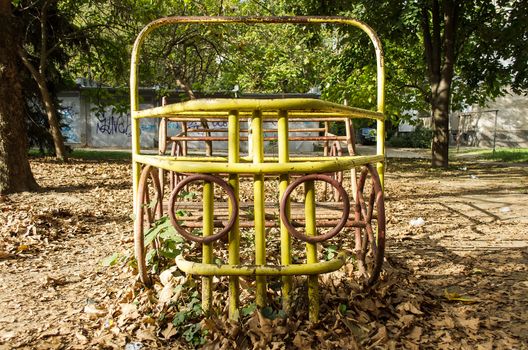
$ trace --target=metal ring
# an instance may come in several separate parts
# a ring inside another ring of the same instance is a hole
[[[335,236],[344,227],[348,220],[350,209],[350,204],[348,195],[346,191],[339,182],[326,175],[318,174],[311,174],[299,178],[293,182],[287,187],[280,204],[280,216],[281,220],[290,234],[299,239],[305,242],[312,243],[318,243],[329,239]],[[303,182],[314,180],[320,180],[328,183],[334,187],[340,193],[343,203],[343,214],[337,226],[327,233],[319,236],[309,236],[297,231],[288,219],[286,212],[287,204],[292,191]]]
[[[225,236],[233,227],[238,216],[238,204],[233,190],[226,181],[220,178],[209,174],[195,174],[197,175],[188,176],[179,182],[172,192],[168,205],[168,213],[172,224],[178,233],[189,240],[199,243],[205,244],[210,243]],[[226,226],[218,233],[208,236],[202,236],[202,237],[191,234],[179,225],[174,213],[174,206],[180,190],[189,183],[197,181],[201,180],[214,183],[218,185],[227,192],[232,208],[231,216]]]

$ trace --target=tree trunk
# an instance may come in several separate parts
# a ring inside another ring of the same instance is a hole
[[[25,52],[21,47],[18,51],[22,61],[31,74],[34,80],[36,81],[40,91],[47,116],[51,134],[54,142],[55,153],[57,158],[64,161],[67,160],[67,155],[65,149],[64,141],[58,120],[57,112],[43,74],[36,69],[29,60]]]
[[[445,83],[440,83],[438,89],[432,93],[432,100],[431,104],[432,112],[433,132],[432,149],[432,167],[441,167],[446,168],[448,167],[449,139],[449,89],[447,88]]]
[[[25,191],[37,190],[38,186],[31,171],[27,154],[28,146],[26,122],[26,117],[24,112],[25,102],[22,92],[22,87],[18,73],[19,69],[18,65],[17,46],[18,31],[15,20],[11,13],[11,0],[0,0],[0,47],[0,194],[4,194]]]
[[[433,0],[431,8],[422,7],[422,27],[424,38],[425,53],[428,69],[431,92],[430,100],[431,106],[433,134],[432,147],[432,167],[448,168],[449,142],[449,119],[451,87],[454,72],[456,31],[459,5],[456,0],[443,0],[441,8],[439,0]],[[442,34],[441,23],[442,16],[444,20],[444,29]],[[430,23],[432,21],[432,29]]]
[[[65,148],[64,139],[61,132],[56,109],[52,98],[46,83],[42,77],[42,81],[38,83],[42,96],[47,115],[50,128],[50,132],[52,136],[54,142],[54,146],[57,158],[63,161],[67,161],[67,154]]]

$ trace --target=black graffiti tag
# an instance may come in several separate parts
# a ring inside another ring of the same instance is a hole
[[[96,129],[98,133],[110,135],[121,134],[131,137],[131,129],[130,116],[126,114],[122,114],[114,115],[113,113],[107,114],[105,113],[96,115],[98,121],[97,122]]]

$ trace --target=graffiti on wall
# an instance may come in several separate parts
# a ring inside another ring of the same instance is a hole
[[[214,121],[210,122],[207,122],[208,127],[214,129],[220,129],[227,128],[228,124],[226,121]],[[195,121],[189,121],[191,122],[187,122],[187,127],[190,129],[198,129],[202,128],[202,126],[201,122]]]
[[[120,105],[103,106],[91,104],[91,116],[90,120],[91,128],[91,137],[90,141],[93,146],[98,147],[130,147],[132,132],[131,115],[127,105],[120,106]],[[153,147],[154,143],[157,138],[157,120],[152,119],[143,119],[140,124],[141,134],[141,144],[147,147]],[[143,104],[139,107],[142,109],[152,107],[152,104]]]
[[[96,119],[96,133],[110,135],[120,134],[125,135],[128,137],[132,137],[131,129],[130,114],[120,111],[114,114],[114,107],[107,107],[103,113],[99,112],[99,111],[95,113]]]
[[[61,132],[66,142],[71,143],[81,143],[80,137],[79,126],[80,110],[79,97],[65,97],[61,99],[60,106],[61,106],[60,111],[62,115],[62,121],[63,125],[61,128]]]

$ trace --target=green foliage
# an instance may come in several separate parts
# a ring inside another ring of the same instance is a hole
[[[338,251],[338,247],[335,245],[330,245],[326,247],[324,251],[324,256],[327,261],[332,259],[337,256]]]
[[[431,148],[432,132],[430,129],[419,126],[414,130],[416,131],[395,134],[387,143],[389,146],[396,147],[419,148]]]
[[[161,96],[171,89],[183,89],[189,98],[191,91],[230,92],[237,84],[241,92],[261,92],[272,93],[305,92],[314,87],[320,88],[324,99],[370,109],[376,106],[375,54],[369,38],[355,27],[326,25],[180,25],[155,30],[146,43],[141,57],[140,76],[142,86],[158,86]],[[71,82],[77,77],[86,77],[103,85],[124,86],[128,84],[130,50],[135,37],[144,25],[157,18],[172,15],[343,15],[362,19],[377,31],[383,42],[387,78],[386,109],[389,120],[394,124],[405,118],[404,110],[428,111],[432,102],[430,83],[424,56],[424,36],[421,26],[423,13],[430,11],[430,2],[409,1],[401,2],[361,0],[353,2],[343,1],[323,2],[310,0],[278,1],[199,0],[195,1],[107,0],[62,0],[55,3],[50,20],[50,46],[58,44],[52,55],[53,76]],[[451,88],[451,109],[455,111],[475,102],[481,104],[488,99],[503,94],[508,85],[516,92],[527,91],[528,78],[525,24],[528,16],[528,4],[523,1],[501,0],[494,2],[474,0],[461,3],[457,35],[455,75]],[[31,19],[43,1],[11,0],[21,15]],[[36,20],[26,31],[28,52],[38,57],[39,24]],[[105,102],[105,96],[98,96],[98,101]],[[124,98],[123,109],[129,104]]]
[[[345,315],[347,310],[347,305],[345,304],[339,304],[338,309],[338,310],[341,315]]]
[[[253,302],[244,307],[242,307],[241,311],[241,315],[244,317],[248,316],[254,313],[257,308],[256,304]]]
[[[190,299],[182,309],[175,314],[172,321],[173,325],[177,328],[185,340],[190,344],[194,346],[203,345],[206,340],[207,330],[202,330],[199,321],[203,313],[200,301],[198,297],[198,292],[194,291],[191,295]]]
[[[182,251],[185,240],[177,233],[168,216],[165,216],[156,221],[154,225],[145,233],[144,244],[146,248],[151,247],[148,251],[146,255],[147,264],[156,272],[166,265],[172,262]],[[177,214],[186,214],[182,211]]]
[[[116,252],[115,252],[111,255],[106,257],[101,260],[101,265],[107,267],[115,265],[118,261],[120,256],[120,254]]]
[[[270,306],[266,306],[260,310],[261,314],[266,318],[273,320],[277,318],[284,318],[286,317],[286,313],[282,310],[275,310],[271,307]]]

